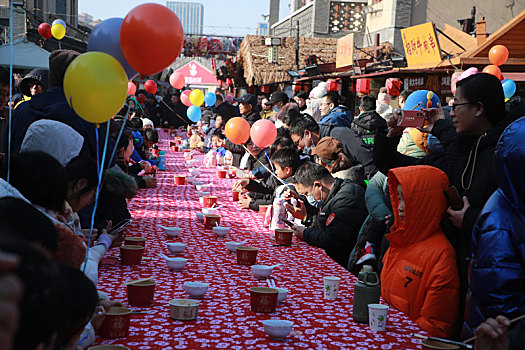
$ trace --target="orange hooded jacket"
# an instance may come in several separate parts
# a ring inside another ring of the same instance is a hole
[[[440,222],[448,205],[443,191],[450,185],[445,173],[436,168],[428,166],[411,166],[389,170],[389,179],[390,196],[395,218],[395,223],[386,238],[390,241],[390,246],[383,259],[383,269],[381,273],[381,291],[384,299],[398,309],[406,314],[432,336],[441,337],[451,337],[457,329],[457,319],[459,311],[459,281],[454,250],[440,228]],[[405,203],[403,223],[399,217],[397,188],[400,183]]]

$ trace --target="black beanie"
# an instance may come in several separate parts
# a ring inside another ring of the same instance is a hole
[[[59,86],[63,86],[63,82],[65,73],[69,65],[74,59],[80,55],[80,53],[76,51],[70,50],[55,50],[50,54],[49,59],[49,87]]]

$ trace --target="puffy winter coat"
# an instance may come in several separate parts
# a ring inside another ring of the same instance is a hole
[[[386,128],[387,126],[386,121],[374,110],[370,111],[365,111],[359,114],[352,122],[351,128],[360,136],[370,150],[373,146],[374,141],[375,133],[378,128]]]
[[[390,194],[395,219],[395,223],[390,232],[386,237],[390,242],[390,246],[383,259],[383,269],[381,273],[381,291],[384,299],[406,314],[432,336],[449,337],[453,335],[456,329],[457,318],[459,311],[459,281],[454,250],[441,230],[440,223],[448,204],[443,192],[449,185],[447,177],[441,170],[428,166],[412,166],[390,170],[388,179]],[[398,185],[401,185],[404,199],[404,220],[400,219],[398,210],[399,200],[397,193]]]
[[[319,121],[319,125],[325,125],[330,124],[334,125],[338,127],[351,127],[353,118],[352,114],[346,107],[341,105],[334,108],[325,116]]]
[[[496,191],[490,198],[482,210],[473,231],[472,242],[472,256],[469,278],[469,289],[465,317],[467,328],[463,331],[473,330],[487,318],[502,315],[512,318],[525,314],[525,183],[523,179],[525,168],[525,118],[521,118],[509,126],[502,135],[498,143],[495,154],[496,179],[500,187]]]

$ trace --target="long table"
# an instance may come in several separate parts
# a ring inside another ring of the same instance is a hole
[[[144,236],[147,240],[144,258],[139,266],[128,266],[102,261],[99,268],[99,289],[127,305],[126,287],[122,286],[125,281],[152,276],[157,283],[153,306],[133,309],[148,313],[132,315],[129,337],[119,339],[97,339],[97,344],[122,344],[134,349],[261,349],[421,349],[420,341],[410,336],[411,332],[421,332],[419,326],[410,320],[401,312],[390,307],[386,332],[372,332],[367,324],[355,323],[352,318],[353,286],[357,279],[327,256],[323,250],[300,242],[298,246],[286,247],[275,247],[269,230],[263,224],[263,218],[256,212],[241,209],[231,199],[231,179],[217,179],[215,169],[201,168],[200,180],[212,183],[211,193],[219,197],[221,226],[231,227],[227,238],[218,238],[200,222],[196,220],[196,214],[201,209],[196,190],[192,185],[175,186],[173,179],[174,174],[188,174],[184,166],[182,153],[172,153],[168,146],[169,134],[162,132],[160,146],[167,154],[167,171],[159,172],[157,188],[141,190],[129,205],[133,220],[127,232],[127,236]],[[257,264],[283,264],[271,273],[276,285],[289,290],[287,299],[271,314],[253,313],[250,308],[249,287],[266,286],[266,282],[254,278],[249,266],[237,265],[235,254],[226,251],[225,242],[247,240],[247,246],[259,247]],[[197,321],[177,321],[170,318],[168,302],[172,299],[189,297],[182,288],[185,281],[209,282],[209,290],[201,300]],[[159,253],[169,254],[166,242],[182,242],[188,244],[182,256],[188,259],[187,267],[178,272],[169,269]],[[261,321],[267,319],[286,319],[294,322],[293,332],[283,341],[270,340],[264,331]],[[323,276],[337,276],[342,279],[337,300],[333,301],[323,299]],[[182,234],[176,239],[168,238],[158,225],[182,227]],[[119,257],[119,249],[112,249],[106,254],[110,257]]]

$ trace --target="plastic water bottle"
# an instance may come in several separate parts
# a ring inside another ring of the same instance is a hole
[[[166,158],[165,151],[161,151],[159,152],[158,161],[158,166],[159,170],[164,171],[166,170]]]
[[[354,321],[362,323],[369,323],[369,316],[368,305],[371,304],[379,303],[380,293],[380,289],[379,278],[376,272],[372,271],[372,267],[369,265],[364,265],[362,270],[358,275],[358,282],[354,284],[353,312],[352,314]]]

